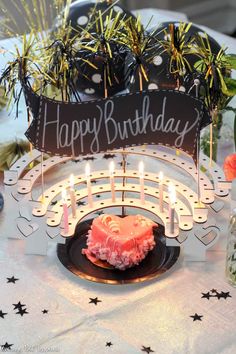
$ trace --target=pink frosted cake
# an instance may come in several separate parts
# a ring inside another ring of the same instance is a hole
[[[123,218],[113,215],[109,215],[105,214],[98,217],[99,218],[94,219],[90,230],[87,237],[87,244],[88,248],[81,251],[90,259],[93,257],[100,260],[106,261],[113,266],[121,270],[124,270],[140,263],[146,256],[148,252],[154,248],[155,244],[153,232],[153,227],[158,225],[149,219],[139,215],[131,215]]]

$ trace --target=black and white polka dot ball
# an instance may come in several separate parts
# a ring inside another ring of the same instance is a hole
[[[104,25],[106,25],[107,18],[110,14],[111,9],[112,11],[112,15],[111,19],[116,17],[120,12],[122,19],[124,15],[127,18],[135,16],[120,5],[116,4],[112,5],[112,2],[105,0],[101,2],[95,1],[79,1],[79,0],[72,3],[69,10],[68,21],[74,29],[81,31],[83,29],[87,27],[88,31],[93,33],[96,29],[96,26],[94,17],[98,18],[97,17],[99,11],[101,11]],[[89,25],[89,29],[87,26]]]

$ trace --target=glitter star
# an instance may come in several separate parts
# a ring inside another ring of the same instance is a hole
[[[105,159],[112,159],[116,157],[116,155],[114,154],[104,154],[103,157]]]
[[[8,344],[8,342],[7,342],[3,345],[1,345],[1,346],[2,351],[7,351],[8,349],[11,350],[11,346],[12,348],[13,344]]]
[[[232,297],[229,292],[225,292],[221,291],[221,294],[220,294],[222,298],[226,299],[230,297]]]
[[[80,206],[84,206],[85,204],[85,202],[83,201],[77,201],[77,205]]]
[[[154,351],[150,348],[152,347],[148,347],[142,346],[142,347],[141,351],[145,352],[149,354],[149,353],[153,353]]]
[[[209,292],[205,293],[202,293],[202,297],[200,298],[205,298],[209,300],[211,296],[212,297],[213,296],[209,294],[211,293]]]
[[[106,342],[106,347],[110,347],[114,344],[112,342]]]
[[[42,311],[43,314],[48,314],[48,310],[45,309],[43,310]]]
[[[88,157],[84,157],[83,160],[86,161],[90,161],[91,160],[92,161],[96,159],[96,158],[92,156],[90,157],[89,155]]]
[[[19,280],[20,279],[18,279],[13,276],[11,278],[7,278],[8,282],[7,280],[7,283],[14,283],[15,285],[15,282]]]
[[[20,314],[22,318],[24,315],[24,314],[28,314],[27,309],[19,309],[18,313],[17,311],[16,314]]]
[[[192,320],[195,321],[202,321],[201,317],[202,319],[203,316],[202,315],[198,315],[196,312],[195,315],[189,316],[194,319]]]
[[[4,316],[8,314],[1,311],[3,310],[0,310],[0,317],[4,319]]]
[[[20,300],[17,304],[13,304],[14,308],[14,310],[17,309],[19,310],[26,306],[25,304],[21,304]]]
[[[90,298],[89,297],[90,301],[89,303],[97,305],[99,302],[103,302],[100,300],[96,297],[97,298]]]

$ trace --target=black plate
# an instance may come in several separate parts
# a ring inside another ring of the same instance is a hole
[[[3,196],[0,192],[0,211],[2,211],[4,205],[4,201]]]
[[[163,226],[159,225],[154,231],[156,246],[139,265],[123,271],[116,269],[109,269],[95,265],[95,264],[88,260],[86,256],[82,254],[82,249],[87,247],[86,244],[87,237],[86,236],[91,226],[93,220],[88,220],[77,225],[74,237],[66,240],[66,245],[58,244],[57,253],[59,259],[63,265],[73,273],[82,278],[95,282],[111,284],[122,284],[142,282],[158,277],[172,267],[176,262],[179,257],[180,251],[180,247],[167,247],[165,243],[164,230]]]

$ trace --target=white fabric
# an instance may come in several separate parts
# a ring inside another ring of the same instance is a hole
[[[65,354],[102,354],[106,353],[127,354],[136,354],[141,353],[142,346],[150,347],[157,354],[231,354],[236,352],[236,341],[234,331],[236,327],[236,291],[226,283],[224,273],[225,255],[226,227],[229,211],[226,207],[217,221],[224,227],[221,240],[221,251],[209,251],[207,263],[190,263],[180,262],[168,273],[158,280],[136,285],[115,286],[91,283],[78,278],[62,267],[56,255],[56,244],[50,244],[48,257],[28,256],[23,255],[23,240],[6,240],[7,232],[1,225],[1,218],[9,218],[9,223],[13,222],[10,215],[0,214],[0,264],[1,268],[0,279],[0,310],[8,313],[4,319],[0,318],[0,344],[13,343],[12,351],[26,353],[31,349],[33,353],[48,352],[57,352]],[[23,136],[26,126],[23,113],[18,121],[8,118],[0,118],[0,140],[6,140],[15,136]],[[201,292],[207,292],[213,288],[225,292],[230,291],[232,298],[218,300],[214,298],[201,300]],[[12,305],[19,301],[25,304],[29,313],[23,317],[16,315]],[[235,40],[217,33],[214,37],[222,43],[226,41],[232,51],[236,52]],[[20,280],[15,284],[6,284],[6,278],[13,275]],[[204,316],[201,321],[194,322],[190,316],[196,313]],[[98,297],[101,301],[97,306],[88,303],[90,298]],[[42,309],[49,309],[49,314],[42,314]],[[114,346],[106,347],[106,342],[112,342]],[[85,168],[78,163],[74,168]],[[61,172],[55,171],[57,179]],[[151,162],[149,166],[158,170]]]

